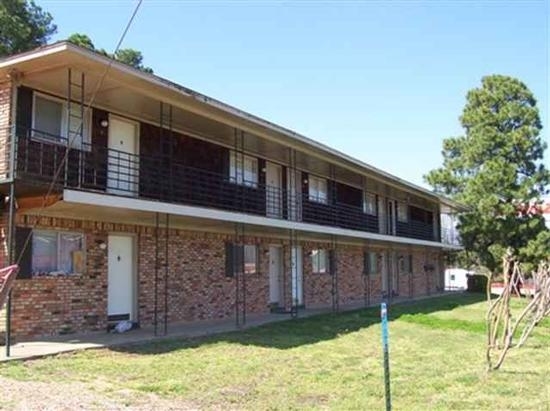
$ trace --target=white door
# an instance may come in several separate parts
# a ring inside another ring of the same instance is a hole
[[[293,303],[299,305],[303,305],[303,267],[302,250],[301,246],[297,246],[292,248],[291,255],[291,268],[292,290],[292,295]]]
[[[387,234],[392,235],[396,235],[396,226],[395,222],[396,220],[396,204],[395,200],[388,200],[387,203]]]
[[[389,277],[389,269],[390,271],[388,253],[386,252],[382,252],[381,267],[382,278],[381,285],[383,295],[388,293]]]
[[[380,196],[378,198],[378,203],[379,225],[379,233],[383,234],[387,234],[387,228],[386,230],[387,225],[386,216],[386,200],[384,197]]]
[[[108,316],[128,316],[128,320],[134,320],[134,288],[135,284],[134,277],[134,238],[127,236],[109,235],[108,240]]]
[[[282,250],[281,247],[275,246],[269,246],[269,289],[270,303],[280,304],[280,281],[281,277],[282,259],[281,254]]]
[[[266,213],[267,217],[282,218],[282,166],[273,163],[266,162]]]
[[[109,120],[109,127],[108,146],[109,150],[108,159],[108,178],[107,191],[113,194],[129,196],[136,196],[138,192],[138,182],[139,160],[137,155],[138,139],[138,123],[110,115]]]
[[[399,274],[398,259],[397,254],[394,250],[390,253],[391,281],[391,288],[393,293],[398,294],[399,292]]]
[[[293,171],[287,168],[287,192],[288,194],[287,199],[288,215],[290,220],[295,221],[301,221],[302,215],[302,207],[301,184],[301,171]]]

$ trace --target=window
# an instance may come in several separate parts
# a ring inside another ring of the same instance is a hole
[[[315,202],[327,204],[328,200],[327,187],[327,180],[325,179],[313,176],[309,176],[308,183],[309,184],[308,188],[309,200]]]
[[[84,117],[82,127],[82,139],[80,134],[81,118],[82,114],[80,105],[76,103],[71,105],[71,112],[69,124],[67,126],[67,102],[60,99],[38,93],[34,93],[33,108],[33,138],[61,144],[65,144],[70,140],[72,148],[81,148],[83,142],[89,142],[91,119],[91,109]]]
[[[244,245],[244,274],[256,274],[258,270],[257,250],[257,246],[253,245]]]
[[[35,230],[32,234],[32,275],[39,275],[80,273],[84,271],[84,235],[80,233],[62,232]]]
[[[234,277],[237,273],[254,274],[260,273],[259,272],[258,250],[256,245],[238,245],[231,243],[226,243],[226,277]]]
[[[397,205],[397,217],[399,222],[407,222],[408,220],[408,207],[406,203],[399,202]]]
[[[256,188],[258,183],[258,159],[232,151],[230,153],[230,171],[229,169],[230,182]]]
[[[59,101],[39,95],[35,95],[34,102],[34,122],[33,126],[34,132],[34,136],[50,140],[59,141],[62,136],[62,126],[64,122],[64,114],[63,103]]]
[[[364,273],[367,275],[374,275],[378,274],[378,256],[376,252],[371,251],[369,252],[365,252],[364,255]]]
[[[374,216],[377,216],[376,195],[375,194],[369,193],[365,193],[364,199],[363,208],[364,213]]]
[[[312,272],[321,274],[328,273],[330,269],[329,258],[329,254],[327,250],[321,249],[315,249],[311,251]]]

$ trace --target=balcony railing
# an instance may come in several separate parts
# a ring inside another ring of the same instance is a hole
[[[311,201],[306,194],[263,184],[259,182],[244,182],[237,184],[226,175],[172,161],[165,157],[141,154],[136,155],[96,145],[84,144],[79,148],[70,148],[65,162],[67,139],[58,137],[52,140],[43,137],[37,138],[30,132],[15,139],[15,148],[10,155],[4,155],[0,161],[0,170],[7,169],[7,173],[28,184],[49,184],[58,169],[57,187],[109,193],[115,195],[206,207],[283,219],[378,233],[378,218],[364,213],[361,207],[341,203],[327,204]],[[397,235],[424,240],[436,241],[432,224],[412,222],[397,225]],[[16,170],[14,175],[9,170],[11,165]]]

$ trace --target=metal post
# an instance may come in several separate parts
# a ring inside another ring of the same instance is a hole
[[[158,334],[158,283],[159,261],[159,242],[158,238],[159,224],[159,215],[157,212],[155,215],[156,219],[155,234],[155,266],[154,289],[154,317],[153,321],[154,325],[154,335],[157,336]]]
[[[384,379],[385,387],[385,399],[386,411],[391,411],[391,402],[390,379],[389,352],[389,337],[388,328],[387,311],[387,307],[386,303],[382,302],[381,305],[381,316],[382,334],[383,356]]]
[[[10,184],[9,204],[8,225],[8,260],[10,265],[14,264],[15,260],[14,255],[14,238],[15,232],[14,221],[15,203],[14,199],[15,193],[15,183],[13,180]],[[6,322],[5,349],[6,357],[9,357],[11,353],[11,316],[12,294],[11,289],[8,294],[8,297],[6,305]]]
[[[165,271],[164,286],[165,290],[164,297],[164,335],[168,334],[167,333],[168,311],[168,286],[169,282],[168,278],[169,270],[168,260],[169,256],[169,215],[167,212],[166,217],[166,226],[165,249]]]

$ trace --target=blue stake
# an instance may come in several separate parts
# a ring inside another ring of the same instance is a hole
[[[384,379],[385,381],[385,389],[386,411],[390,411],[391,409],[390,377],[389,360],[389,338],[388,331],[387,308],[386,303],[382,302],[381,305],[381,316],[383,352]]]

